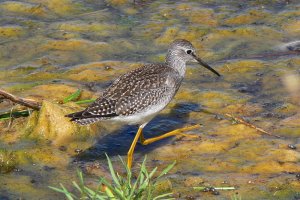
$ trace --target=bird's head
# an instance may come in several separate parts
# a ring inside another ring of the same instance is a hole
[[[196,55],[195,50],[195,49],[192,44],[188,41],[183,39],[180,39],[173,41],[168,50],[167,61],[168,63],[168,60],[175,61],[175,59],[179,59],[185,63],[190,62],[196,62],[217,75],[220,76],[220,74],[206,63]]]

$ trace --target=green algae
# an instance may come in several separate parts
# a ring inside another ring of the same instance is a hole
[[[20,26],[4,26],[0,27],[0,36],[1,38],[6,37],[4,38],[16,37],[23,36],[21,35],[25,34],[24,29]]]
[[[41,109],[38,113],[31,115],[25,129],[26,138],[31,138],[37,140],[46,140],[50,141],[55,146],[63,146],[68,144],[72,141],[81,140],[86,140],[90,136],[95,134],[91,128],[87,127],[81,127],[71,122],[65,115],[71,112],[72,108],[68,106],[54,104],[50,102],[44,101],[42,105]]]
[[[47,9],[41,4],[34,4],[22,2],[12,1],[7,1],[0,4],[0,9],[4,12],[12,13],[13,14],[34,16],[45,17],[48,13],[47,14]]]
[[[7,67],[22,65],[29,60],[34,59],[32,60],[37,59],[37,58],[43,51],[40,47],[41,43],[43,43],[45,39],[46,38],[39,35],[35,36],[37,37],[33,37],[29,36],[25,38],[23,38],[19,40],[9,40],[6,42],[4,42],[5,46],[5,48],[1,48],[0,51],[1,60],[0,67],[1,69]],[[42,25],[41,28],[45,28]],[[23,52],[26,51],[26,53]]]
[[[251,24],[256,22],[260,22],[264,19],[268,17],[269,17],[270,14],[266,12],[259,10],[249,10],[248,12],[244,14],[240,14],[234,17],[227,19],[226,18],[225,24],[230,25],[242,25]]]

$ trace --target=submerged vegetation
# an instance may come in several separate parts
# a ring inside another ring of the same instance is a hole
[[[172,193],[161,193],[162,191],[158,192],[157,189],[159,183],[162,177],[170,171],[174,167],[175,163],[169,165],[164,169],[157,176],[157,167],[152,170],[153,171],[148,171],[146,167],[146,157],[140,166],[140,170],[138,173],[137,177],[135,177],[132,171],[127,166],[124,162],[120,156],[120,160],[122,164],[126,171],[125,175],[121,175],[115,171],[110,158],[106,155],[108,163],[110,174],[112,178],[112,183],[105,178],[101,177],[95,189],[88,187],[84,181],[83,174],[80,170],[77,171],[79,182],[73,181],[73,186],[76,190],[76,192],[71,192],[62,184],[60,184],[60,188],[56,187],[50,186],[50,188],[56,191],[65,195],[68,200],[84,199],[99,200],[115,199],[126,200],[138,200],[142,199],[147,200],[170,200],[175,198],[171,198]]]
[[[0,174],[3,173],[8,173],[14,170],[16,167],[18,163],[17,162],[17,156],[13,151],[9,151],[1,149],[0,150]]]

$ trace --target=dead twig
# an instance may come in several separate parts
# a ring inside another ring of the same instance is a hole
[[[232,115],[227,113],[223,115],[223,114],[218,113],[205,109],[203,109],[200,111],[208,114],[211,114],[216,116],[220,116],[222,118],[228,120],[228,116],[231,120],[232,119],[239,123],[244,124],[244,125],[252,128],[258,131],[267,135],[279,138],[281,138],[281,136],[275,135],[272,134],[268,132],[263,129],[256,126],[250,123],[249,123],[242,119],[238,117],[236,117]]]
[[[12,125],[13,121],[13,119],[14,119],[12,115],[14,109],[14,105],[11,109],[10,114],[10,118],[7,128],[10,129]]]
[[[11,94],[1,89],[0,90],[0,96],[3,96],[5,100],[6,99],[7,99],[15,103],[31,108],[35,110],[39,110],[41,106],[42,105],[38,102],[31,100],[18,97]]]
[[[224,115],[228,117],[229,117],[236,121],[249,127],[253,128],[258,131],[262,133],[266,134],[270,136],[275,136],[273,137],[281,138],[280,136],[276,135],[274,135],[264,130],[263,129],[256,126],[247,122],[244,120],[240,118],[239,118],[227,113],[227,114]]]

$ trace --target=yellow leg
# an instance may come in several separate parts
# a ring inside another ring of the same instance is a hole
[[[143,128],[140,127],[137,132],[133,141],[127,154],[127,165],[129,169],[131,168],[132,164],[134,150],[137,142],[140,137],[140,136],[142,133]]]
[[[183,137],[199,138],[199,136],[198,135],[194,135],[182,133],[182,132],[187,131],[198,128],[201,126],[197,124],[198,125],[195,125],[178,129],[172,131],[159,136],[147,139],[146,140],[141,132],[140,137],[141,144],[146,145],[171,136],[178,135],[185,136]]]
[[[142,145],[145,140],[143,133],[143,131],[140,136],[140,142]]]

